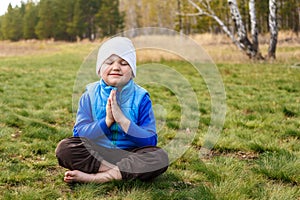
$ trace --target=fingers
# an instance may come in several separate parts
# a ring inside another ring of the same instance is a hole
[[[106,111],[108,111],[106,112],[111,111],[111,99],[108,99],[106,106]]]
[[[128,129],[129,129],[130,121],[126,118],[117,102],[116,91],[114,90],[112,90],[110,94],[111,110],[112,116],[115,122],[116,122],[121,126],[123,130],[127,133]]]
[[[112,109],[112,94],[111,92],[107,102],[106,107],[106,118],[105,120],[108,127],[109,127],[113,124],[115,120],[113,116]]]
[[[116,93],[115,89],[114,91],[113,89],[110,94],[109,102],[110,101],[111,102],[110,106],[111,104],[111,108],[114,116],[114,113],[117,107],[118,109],[119,107],[119,106],[117,102]]]
[[[122,116],[123,113],[122,112],[117,102],[116,93],[115,89],[114,91],[113,89],[111,92],[111,108],[113,117],[116,122],[117,122],[121,121],[119,120],[120,116]]]
[[[116,104],[117,103],[116,96],[116,90],[112,90],[110,94],[110,97],[109,98],[112,104]]]
[[[115,95],[116,94],[116,90],[112,89],[111,91],[108,99],[112,100],[114,94]]]

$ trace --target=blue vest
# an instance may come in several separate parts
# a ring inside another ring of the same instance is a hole
[[[133,80],[130,80],[123,88],[121,92],[117,92],[117,101],[120,108],[125,116],[132,122],[137,123],[139,118],[139,107],[145,95],[148,94],[145,89],[135,84]],[[115,87],[109,86],[102,80],[87,85],[87,90],[90,100],[92,110],[92,114],[94,121],[99,120],[105,118],[106,114],[106,106],[108,98],[110,94],[111,90],[116,89]],[[116,134],[107,135],[101,139],[101,145],[108,147],[134,147],[134,144],[130,141],[126,139],[126,135],[118,124],[114,123],[110,128],[111,132]]]

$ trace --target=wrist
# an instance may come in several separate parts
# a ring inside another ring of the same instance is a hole
[[[107,119],[105,119],[105,122],[108,128],[110,128],[114,122],[114,121]]]
[[[130,125],[130,120],[126,118],[125,118],[118,123],[122,128],[125,133],[127,133]]]

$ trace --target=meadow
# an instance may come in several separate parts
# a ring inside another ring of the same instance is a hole
[[[190,148],[170,166],[167,172],[151,182],[131,181],[100,184],[77,184],[69,185],[63,182],[64,169],[58,166],[54,152],[57,144],[61,139],[71,136],[75,118],[72,99],[74,83],[79,69],[84,60],[100,43],[94,42],[68,43],[48,41],[25,41],[14,43],[0,42],[0,191],[0,199],[134,199],[138,200],[159,199],[206,199],[253,199],[300,200],[300,53],[300,39],[289,41],[279,40],[276,60],[268,61],[251,61],[225,39],[221,36],[201,36],[194,37],[211,56],[221,74],[226,93],[227,112],[223,129],[217,142],[208,157],[199,158],[199,151],[203,143],[203,137],[207,131],[211,118],[211,102],[210,95],[201,76],[195,74],[188,64],[179,60],[171,60],[154,55],[150,56],[153,61],[162,63],[179,71],[191,82],[199,103],[200,118],[197,134]],[[153,103],[163,105],[167,111],[166,122],[159,132],[159,146],[168,143],[176,135],[181,109],[174,94],[164,87],[147,87],[151,95]],[[146,63],[150,55],[140,55],[140,63]],[[265,52],[267,48],[266,42],[260,48]]]

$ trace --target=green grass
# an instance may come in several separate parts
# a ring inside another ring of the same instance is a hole
[[[171,165],[167,172],[153,181],[148,183],[138,181],[114,182],[99,185],[93,184],[83,184],[67,185],[62,180],[65,170],[58,166],[54,153],[57,143],[62,139],[71,135],[74,121],[72,106],[72,98],[74,82],[80,66],[84,59],[96,45],[88,44],[57,44],[55,50],[40,54],[0,58],[0,195],[0,199],[143,199],[285,199],[295,200],[300,198],[300,78],[300,69],[290,67],[293,63],[275,61],[271,63],[229,64],[224,62],[217,65],[222,76],[226,92],[227,113],[224,127],[210,157],[200,159],[199,152],[210,123],[211,105],[209,92],[202,78],[187,63],[176,61],[162,61],[165,65],[170,66],[182,74],[189,80],[197,96],[201,115],[199,121],[199,127],[196,137],[188,151]],[[174,138],[180,126],[181,108],[175,93],[159,85],[145,85],[151,95],[153,103],[160,106],[157,111],[158,122],[164,123],[159,133],[159,145],[163,146]],[[279,52],[285,51],[279,47]]]

